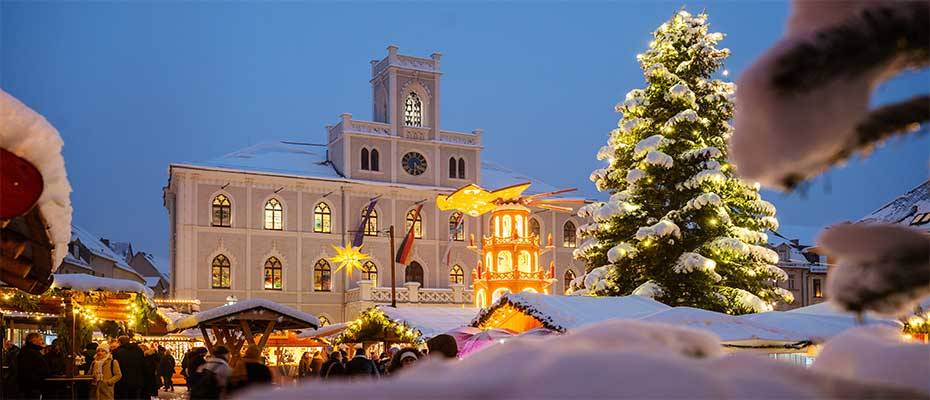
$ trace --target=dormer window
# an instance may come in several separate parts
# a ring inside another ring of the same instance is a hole
[[[405,112],[404,114],[406,126],[418,127],[422,127],[422,103],[418,95],[414,92],[410,92],[407,96],[405,102]]]
[[[910,225],[921,225],[930,222],[930,212],[928,212],[924,213],[916,214],[913,218],[910,223]]]

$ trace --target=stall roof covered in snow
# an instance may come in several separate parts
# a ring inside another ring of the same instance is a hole
[[[605,320],[620,318],[633,319],[645,316],[660,311],[669,309],[669,306],[648,298],[634,295],[619,297],[561,296],[557,296],[535,293],[524,292],[505,294],[488,308],[481,311],[472,322],[472,326],[480,326],[492,317],[497,310],[502,310],[506,306],[512,306],[524,314],[538,320],[545,327],[562,332]]]
[[[54,273],[67,253],[67,247],[71,237],[70,233],[72,214],[70,195],[72,189],[67,177],[64,160],[61,154],[63,142],[57,130],[43,117],[4,91],[0,89],[0,147],[30,162],[41,173],[44,183],[44,188],[36,204],[44,220],[50,242],[53,246],[51,268]]]
[[[130,280],[101,277],[85,274],[55,274],[52,288],[64,288],[81,291],[89,291],[102,290],[114,292],[129,292],[146,294],[149,298],[153,297],[153,291],[140,283]]]
[[[861,325],[854,318],[850,316],[809,314],[788,312],[772,311],[763,313],[742,315],[736,318],[741,320],[751,322],[757,325],[776,329],[794,341],[809,341],[815,343],[820,343],[847,330]],[[900,324],[898,321],[868,318],[863,323],[869,325],[879,325],[900,328]]]
[[[409,326],[419,330],[424,338],[430,338],[457,328],[469,325],[476,316],[479,310],[475,308],[445,307],[412,307],[396,308],[379,304],[378,309],[385,313],[392,320],[405,322]]]
[[[926,231],[930,231],[930,179],[914,188],[873,212],[859,220],[860,223],[877,223],[894,224],[916,228]]]
[[[234,320],[237,316],[254,311],[261,313],[266,311],[279,314],[278,323],[278,329],[296,329],[315,328],[319,326],[318,317],[266,299],[254,299],[242,300],[230,305],[226,305],[203,311],[177,320],[168,326],[168,331],[177,331],[196,327],[202,324],[208,325],[221,321],[230,322],[235,328],[240,322]]]
[[[689,307],[676,307],[661,311],[638,319],[650,322],[664,323],[710,331],[720,337],[721,341],[726,344],[752,346],[776,343],[793,343],[807,340],[801,335],[791,335],[773,326],[754,323],[753,321],[722,313]]]
[[[108,246],[101,241],[99,236],[77,225],[72,225],[72,236],[71,240],[78,240],[93,254],[97,256],[114,262],[116,267],[123,270],[137,275],[141,277],[132,267],[127,264],[125,259],[116,253]]]
[[[446,191],[451,188],[381,182],[356,179],[348,179],[340,175],[326,158],[326,145],[279,141],[277,142],[263,142],[210,160],[199,162],[171,164],[172,166],[210,169],[296,177],[356,183],[410,187],[428,190]],[[489,189],[495,189],[529,181],[534,183],[526,193],[538,193],[556,190],[556,188],[537,179],[531,178],[495,163],[482,160],[481,180],[478,184]]]

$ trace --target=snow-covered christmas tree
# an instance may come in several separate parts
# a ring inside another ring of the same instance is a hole
[[[585,239],[574,255],[587,263],[590,272],[572,282],[573,294],[602,295],[644,295],[670,305],[682,305],[733,313],[769,311],[777,300],[793,301],[791,293],[776,286],[776,281],[788,278],[777,266],[777,253],[763,246],[767,241],[766,229],[777,229],[774,205],[761,199],[758,186],[739,180],[727,160],[727,141],[732,131],[734,84],[712,78],[730,51],[715,47],[724,35],[709,32],[705,14],[694,16],[681,10],[654,32],[648,51],[637,56],[647,81],[647,88],[631,90],[616,108],[623,116],[597,156],[609,165],[590,174],[598,190],[611,193],[609,201],[590,204],[578,212],[594,221],[578,229]]]

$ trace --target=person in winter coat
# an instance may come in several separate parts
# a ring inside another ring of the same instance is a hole
[[[91,391],[94,395],[96,400],[114,400],[115,396],[115,385],[122,379],[122,373],[118,361],[114,360],[109,351],[109,347],[106,343],[97,347],[91,368],[91,372],[94,379],[91,387]]]
[[[261,348],[256,345],[249,345],[243,358],[239,359],[230,377],[230,381],[229,385],[231,390],[239,390],[255,384],[268,384],[272,383],[272,374],[269,368],[264,364],[261,353]]]
[[[205,358],[208,352],[206,348],[202,347],[198,347],[188,352],[189,356],[187,359],[187,364],[182,366],[183,370],[182,371],[185,375],[187,387],[189,392],[193,389],[194,383],[198,380],[199,376],[198,369],[206,362]]]
[[[345,375],[345,368],[342,362],[342,353],[335,350],[329,354],[329,359],[321,366],[320,375],[321,379],[326,380],[333,379],[337,379]]]
[[[190,397],[192,399],[218,399],[223,397],[227,390],[230,376],[232,372],[228,362],[230,356],[228,348],[222,345],[214,346],[211,356],[195,371],[200,376],[194,382]]]
[[[154,345],[151,344],[147,346],[140,346],[144,352],[144,364],[143,387],[143,397],[157,397],[160,380],[157,371],[159,362],[160,362],[159,356]]]
[[[163,389],[167,391],[174,391],[174,387],[172,379],[175,371],[176,362],[172,354],[168,351],[164,351],[158,367],[158,374],[161,379]],[[159,350],[164,350],[163,348]]]
[[[391,374],[395,374],[403,369],[412,367],[414,363],[423,358],[423,354],[415,348],[410,347],[408,348],[404,348],[397,351],[391,361],[389,370]]]
[[[22,398],[31,399],[38,399],[41,397],[45,378],[50,377],[49,367],[42,353],[44,339],[42,335],[36,332],[31,332],[26,337],[26,343],[18,356],[18,372],[20,394]]]
[[[327,355],[320,351],[316,351],[313,356],[311,360],[311,368],[313,376],[319,376],[323,365],[325,363]]]
[[[52,341],[52,345],[45,348],[45,357],[49,367],[49,372],[51,376],[64,375],[66,367],[65,360],[65,356],[62,350],[62,342],[60,338],[57,338]]]
[[[117,382],[115,389],[115,394],[116,398],[133,400],[147,398],[143,392],[145,380],[145,355],[143,350],[136,344],[131,342],[128,336],[120,336],[118,339],[119,347],[111,352],[113,358],[118,361],[123,373],[122,379]]]
[[[2,371],[2,377],[4,385],[3,389],[3,393],[6,398],[19,398],[18,377],[18,356],[21,349],[8,339],[3,345],[4,347],[4,357],[2,365],[7,368]]]
[[[363,347],[360,343],[355,349],[355,355],[350,361],[346,363],[346,375],[354,379],[375,379],[380,378],[377,366],[375,362],[366,357]]]
[[[298,378],[301,379],[309,378],[313,374],[312,365],[312,358],[310,352],[304,352],[298,364]]]
[[[96,351],[99,346],[96,342],[90,342],[85,345],[82,354],[84,361],[79,369],[87,375],[93,374],[91,370],[96,356]]]

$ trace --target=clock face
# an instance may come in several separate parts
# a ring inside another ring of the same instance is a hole
[[[401,162],[404,169],[408,174],[416,176],[423,174],[427,168],[427,162],[425,158],[422,154],[415,152],[407,152],[402,158]]]

